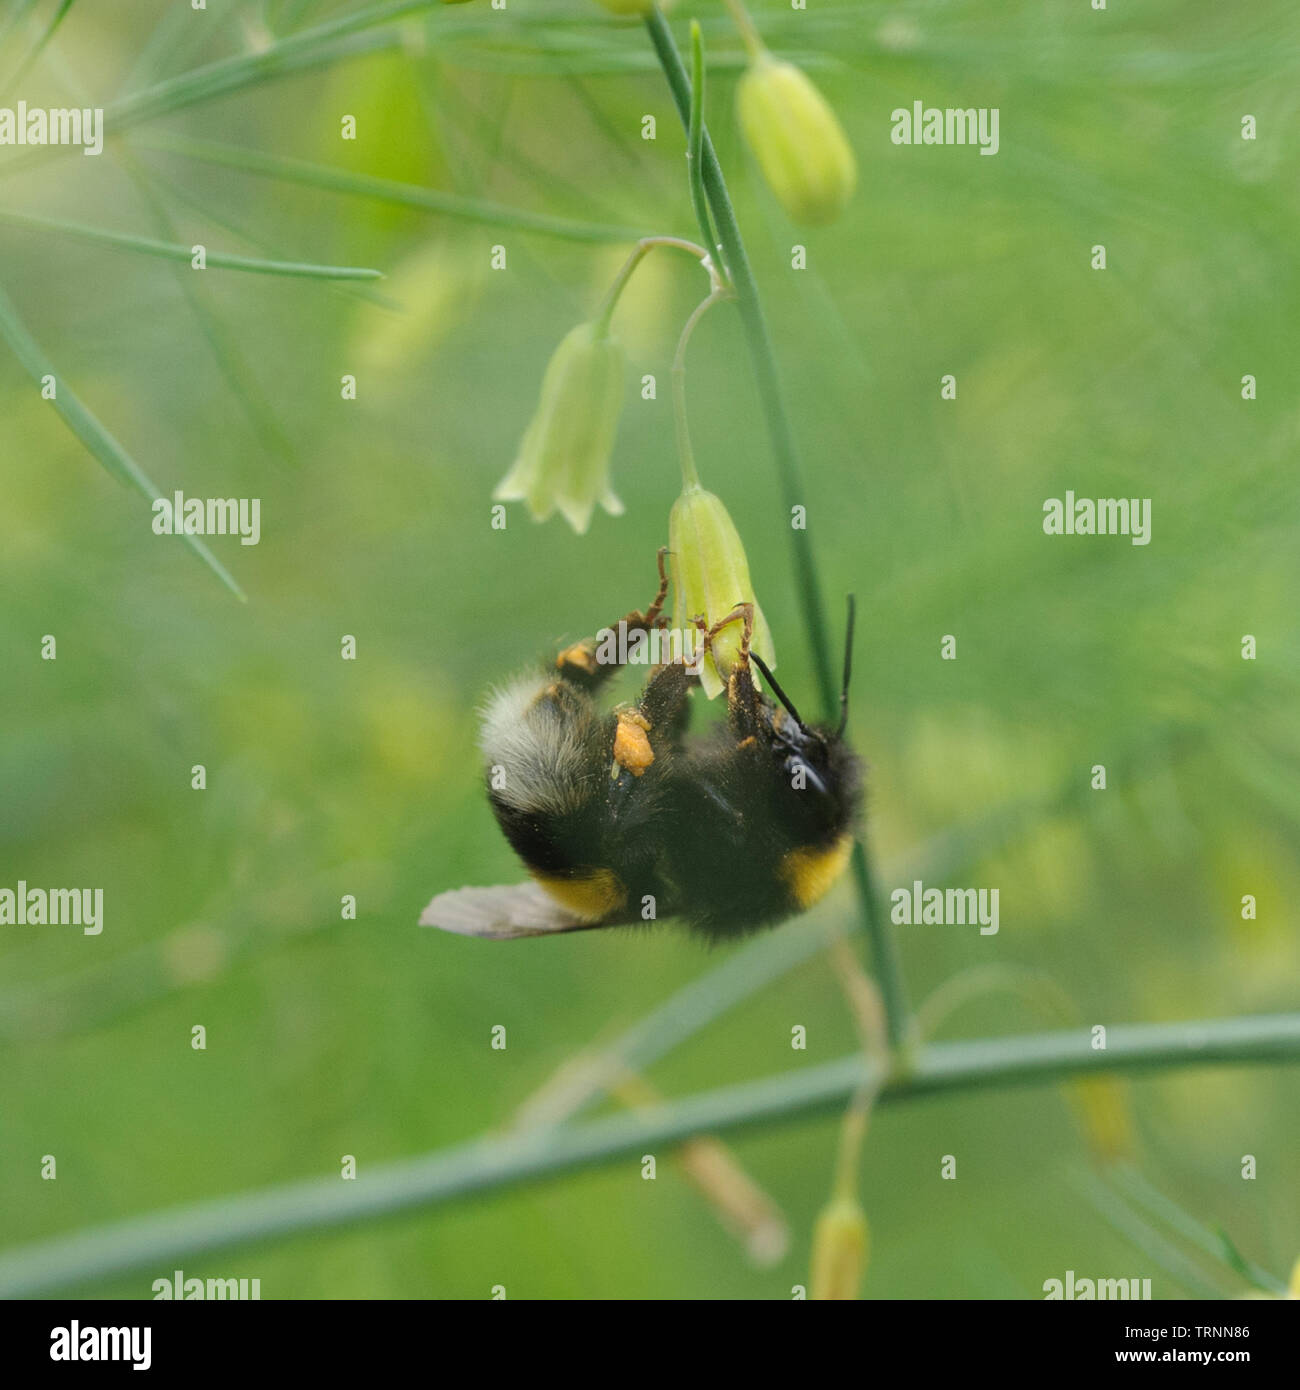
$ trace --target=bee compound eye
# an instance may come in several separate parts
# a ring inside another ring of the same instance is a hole
[[[826,794],[827,788],[823,778],[815,768],[800,755],[796,754],[785,758],[785,769],[792,788],[798,791],[810,791],[822,795]]]

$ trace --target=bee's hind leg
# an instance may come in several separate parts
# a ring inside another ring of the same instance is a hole
[[[596,636],[576,643],[560,652],[556,660],[556,666],[561,675],[588,689],[593,689],[619,668],[617,663],[603,662],[599,659],[599,641]],[[669,585],[665,559],[669,552],[667,547],[661,547],[657,556],[659,583],[656,594],[649,607],[644,613],[634,609],[613,626],[615,633],[621,625],[628,636],[636,632],[651,633],[655,628],[663,629],[667,625],[662,615]]]
[[[659,667],[648,682],[639,702],[639,710],[654,728],[663,736],[675,741],[685,733],[689,718],[691,692],[698,683],[698,674],[685,660],[679,659]]]
[[[636,705],[620,707],[615,712],[611,775],[616,782],[624,771],[639,779],[654,764],[658,755],[676,747],[685,733],[690,711],[689,696],[699,677],[683,660],[677,660],[658,667],[650,678]]]

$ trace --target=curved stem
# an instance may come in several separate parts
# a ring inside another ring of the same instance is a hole
[[[710,277],[711,283],[716,289],[720,281],[710,253],[705,248],[685,239],[663,235],[646,237],[639,240],[613,282],[594,320],[603,332],[607,332],[616,305],[637,267],[649,252],[658,247],[668,247],[684,251],[697,258]]]
[[[701,485],[690,440],[685,391],[685,357],[688,344],[696,326],[708,309],[721,300],[732,296],[730,289],[716,283],[709,296],[697,306],[684,325],[677,347],[672,368],[672,391],[676,439],[684,487],[698,489]]]
[[[1077,1021],[1079,1014],[1078,1008],[1065,990],[1046,971],[1013,965],[996,964],[971,969],[950,977],[937,987],[916,1010],[915,1031],[918,1040],[931,1039],[958,1009],[968,1002],[994,992],[1009,992],[1027,1002],[1047,1019],[1060,1023]]]
[[[743,43],[751,59],[757,59],[763,56],[767,51],[756,26],[741,0],[723,0],[740,34]]]
[[[844,1115],[833,1183],[833,1196],[842,1199],[856,1199],[860,1159],[869,1126],[872,1109],[887,1074],[889,1048],[883,1005],[876,985],[864,971],[846,936],[838,933],[831,947],[832,959],[853,1016],[870,1076],[855,1092]]]
[[[888,1078],[859,1054],[708,1092],[639,1112],[482,1140],[364,1170],[354,1182],[342,1184],[336,1175],[154,1213],[0,1254],[0,1298],[22,1297],[140,1270],[173,1268],[169,1261],[306,1231],[331,1229],[648,1151],[704,1133],[722,1132],[833,1110],[866,1085],[880,1085],[879,1103],[1020,1084],[1052,1084],[1074,1075],[1300,1061],[1300,1013],[1213,1021],[1111,1027],[1106,1050],[1094,1051],[1087,1029],[933,1045],[919,1049],[911,1074]]]

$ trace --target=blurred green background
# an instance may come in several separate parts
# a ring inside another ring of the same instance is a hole
[[[344,197],[147,147],[161,133],[215,141],[569,217],[694,236],[679,126],[643,31],[582,0],[479,0],[382,30],[384,46],[134,125],[97,159],[0,151],[0,208],[246,254],[381,268],[375,289],[183,266],[26,227],[0,224],[0,283],[60,374],[166,493],[262,498],[262,544],[211,543],[250,598],[243,606],[84,450],[1,343],[0,883],[104,887],[106,929],[0,927],[0,1247],[199,1199],[417,1154],[499,1126],[579,1048],[616,1033],[724,958],[670,927],[499,946],[416,929],[434,891],[521,876],[480,792],[474,709],[491,684],[646,600],[677,484],[666,376],[677,329],[705,286],[689,261],[652,256],[616,318],[633,365],[665,388],[648,403],[630,381],[613,474],[628,513],[574,537],[559,520],[489,529],[489,493],[511,459],[552,346],[597,303],[625,252]],[[870,840],[885,888],[912,882],[941,846],[949,884],[999,887],[1002,929],[900,928],[913,999],[966,968],[1016,962],[1050,972],[1089,1022],[1155,1021],[1294,1009],[1300,965],[1296,323],[1300,18],[1285,0],[1238,8],[1152,0],[1094,13],[1085,2],[755,4],[775,50],[804,64],[839,112],[860,160],[860,193],[834,228],[804,233],[787,224],[740,147],[730,100],[742,53],[719,3],[681,0],[673,23],[702,18],[713,64],[709,118],[766,299],[807,474],[809,525],[837,633],[844,592],[861,605],[852,738],[871,762]],[[786,1259],[758,1269],[670,1161],[647,1183],[636,1160],[359,1229],[183,1261],[187,1275],[255,1276],[280,1297],[618,1297],[783,1297],[806,1278],[811,1225],[829,1190],[838,1124],[830,1117],[737,1138],[733,1150],[791,1223]],[[1049,1277],[1151,1275],[1158,1298],[1190,1291],[1102,1222],[1069,1180],[1088,1150],[1059,1091],[1043,1089],[888,1107],[875,1120],[861,1190],[874,1235],[867,1296],[1037,1297]],[[1300,1255],[1300,1088],[1294,1068],[1175,1073],[1128,1086],[1142,1170],[1155,1185],[1279,1275]],[[113,99],[360,5],[127,1],[74,7],[40,60],[0,104]],[[699,469],[737,518],[792,697],[813,704],[813,677],[789,564],[788,531],[736,314],[723,307],[695,335],[689,387]],[[832,966],[820,955],[760,992],[655,1066],[648,1079],[672,1096],[827,1060],[852,1050],[855,1036]],[[1000,108],[1001,152],[892,146],[890,110],[913,103]],[[1064,493],[1152,498],[1153,542],[1044,536],[1041,505]],[[963,1010],[947,1037],[1027,1030],[1043,1020],[1001,995]],[[5,73],[49,17],[43,8],[0,47]],[[171,1268],[79,1289],[135,1298]],[[855,910],[845,884],[817,910],[829,926]]]

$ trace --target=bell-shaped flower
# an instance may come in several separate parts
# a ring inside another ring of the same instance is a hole
[[[610,458],[623,404],[626,360],[623,349],[599,323],[583,322],[569,332],[556,349],[545,372],[537,409],[523,436],[515,462],[492,496],[498,501],[524,501],[535,521],[545,520],[557,509],[580,535],[587,530],[597,501],[609,514],[620,515],[624,507],[611,490],[608,475]]]
[[[776,665],[770,630],[755,598],[744,547],[732,519],[718,496],[696,485],[688,485],[675,503],[670,514],[669,533],[670,561],[674,595],[674,627],[687,634],[698,616],[712,629],[743,603],[754,604],[754,621],[751,646],[772,668]],[[711,652],[703,657],[700,668],[701,684],[710,700],[722,691],[739,654],[745,626],[739,618],[718,630],[712,639]]]

